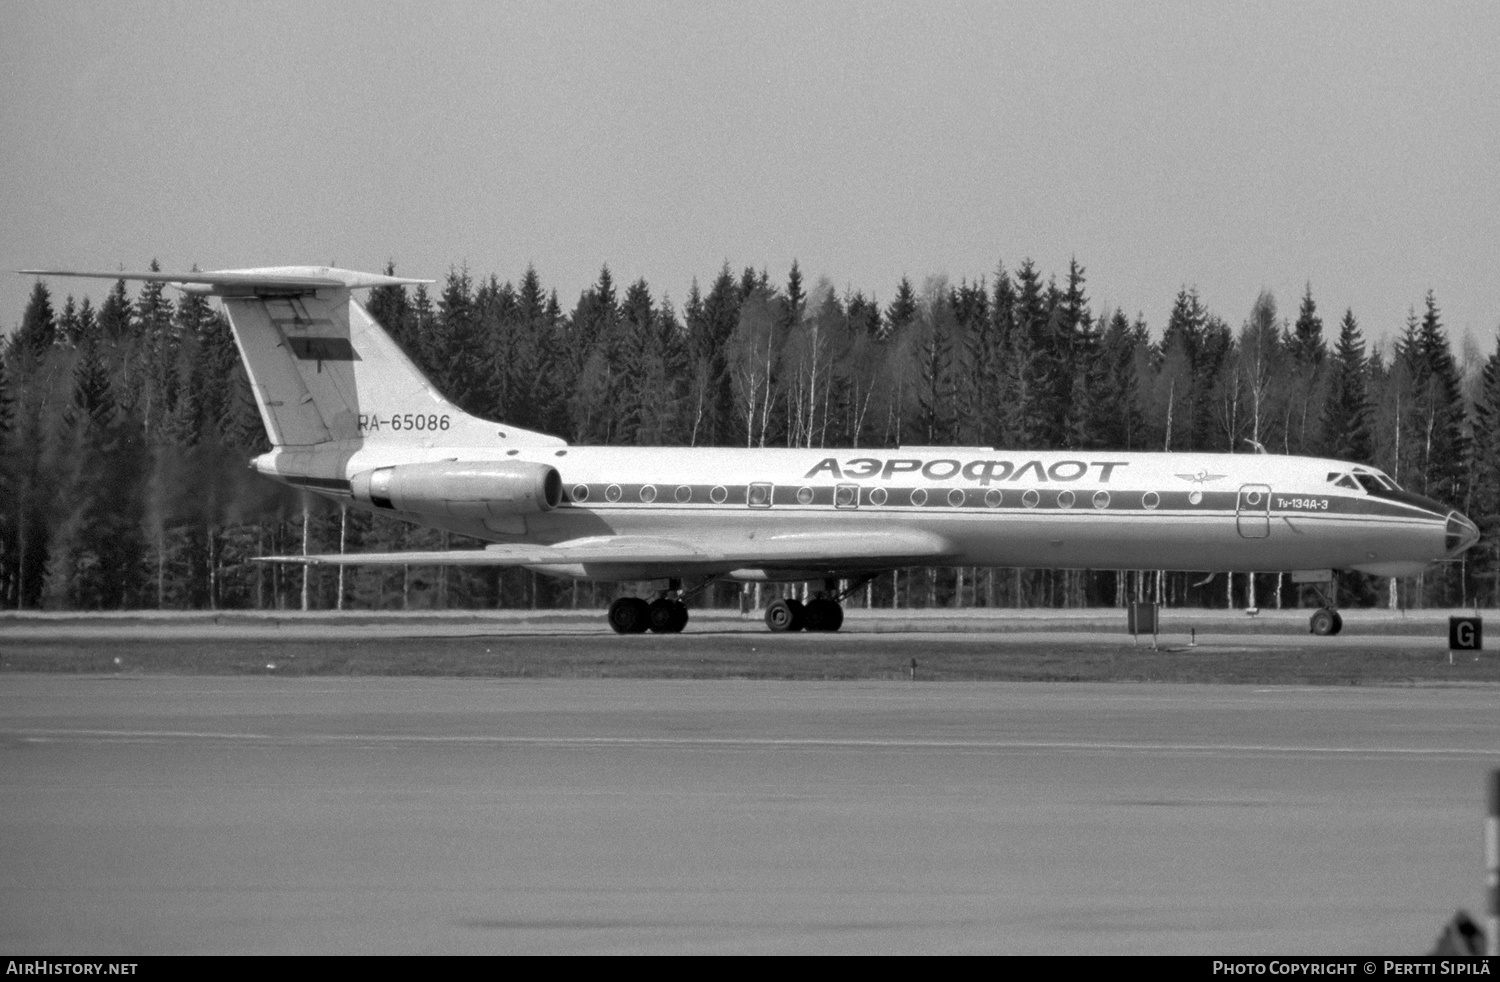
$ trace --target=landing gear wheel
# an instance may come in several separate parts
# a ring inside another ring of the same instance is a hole
[[[801,630],[805,616],[801,603],[795,600],[778,599],[769,604],[765,613],[765,622],[772,632],[780,633]]]
[[[651,631],[657,633],[680,633],[687,623],[688,613],[685,604],[676,600],[662,598],[652,602],[648,609],[648,626]]]
[[[1320,608],[1310,616],[1310,630],[1312,634],[1319,636],[1328,636],[1337,634],[1342,625],[1342,620],[1336,612],[1327,608]]]
[[[1332,612],[1334,621],[1333,628],[1331,634],[1333,635],[1337,635],[1341,632],[1343,625],[1343,620],[1341,614],[1336,610]]]
[[[618,634],[635,634],[645,632],[650,625],[650,610],[647,602],[639,598],[628,597],[615,600],[609,608],[608,621],[612,629]]]
[[[811,632],[836,632],[841,627],[843,620],[843,611],[841,605],[831,599],[817,598],[808,603],[805,610],[805,629]]]

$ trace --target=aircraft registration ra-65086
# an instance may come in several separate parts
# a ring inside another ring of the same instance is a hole
[[[571,446],[559,438],[469,416],[436,390],[352,294],[364,288],[432,282],[319,267],[282,267],[214,272],[166,273],[23,271],[29,275],[163,281],[191,294],[221,297],[273,448],[252,462],[259,473],[345,504],[490,542],[484,549],[275,557],[283,561],[328,564],[521,566],[551,576],[608,581],[661,581],[656,599],[621,598],[610,607],[608,621],[620,633],[681,631],[688,618],[682,590],[721,578],[742,581],[814,581],[823,587],[809,603],[775,600],[765,612],[771,630],[837,630],[844,616],[838,601],[873,576],[902,566],[944,566],[1300,572],[1314,582],[1341,568],[1385,576],[1412,575],[1475,544],[1480,534],[1466,516],[1436,501],[1404,491],[1373,467],[1325,459],[1273,455],[1008,451],[988,448],[764,449]],[[1315,633],[1335,633],[1342,622],[1336,611],[1323,607],[1311,617]]]

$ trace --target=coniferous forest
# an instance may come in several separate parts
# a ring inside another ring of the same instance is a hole
[[[533,268],[513,282],[452,269],[439,289],[375,288],[364,302],[443,392],[468,412],[587,444],[798,447],[993,446],[1006,448],[1310,454],[1378,465],[1410,489],[1458,507],[1479,523],[1486,536],[1463,560],[1401,582],[1341,574],[1341,605],[1497,606],[1500,568],[1500,347],[1460,363],[1444,328],[1438,297],[1415,297],[1408,321],[1387,352],[1366,342],[1355,310],[1321,312],[1310,286],[1292,310],[1263,293],[1248,312],[1211,312],[1191,288],[1179,292],[1163,324],[1090,305],[1083,266],[1046,274],[1028,260],[977,282],[900,281],[886,298],[805,281],[795,262],[784,279],[726,265],[704,286],[696,282],[679,310],[642,280],[621,288],[606,268],[567,311]],[[210,302],[148,283],[133,297],[122,280],[100,298],[58,294],[39,280],[0,360],[0,603],[7,609],[409,609],[604,606],[626,585],[567,583],[512,569],[285,569],[251,557],[302,552],[458,548],[477,544],[303,496],[251,472],[246,461],[269,447],[225,318]],[[1174,606],[1297,606],[1303,599],[1288,578],[1187,572],[970,569],[908,569],[878,579],[848,605],[1060,607],[1117,604],[1140,595]],[[739,603],[740,586],[719,583],[696,603]]]

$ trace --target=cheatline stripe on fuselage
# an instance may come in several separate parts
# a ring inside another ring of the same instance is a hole
[[[600,511],[618,508],[657,510],[703,505],[725,508],[765,510],[832,509],[839,511],[913,509],[941,511],[1101,513],[1238,514],[1249,519],[1274,516],[1403,519],[1438,522],[1443,517],[1412,505],[1372,498],[1356,499],[1330,495],[1282,494],[1288,500],[1327,502],[1325,507],[1276,507],[1274,490],[1269,513],[1264,504],[1241,507],[1238,491],[1202,492],[1198,503],[1191,500],[1192,491],[1107,491],[928,486],[898,487],[774,485],[768,503],[748,504],[751,485],[664,485],[591,482],[569,486],[564,503]],[[837,502],[834,497],[842,487],[858,493],[857,504],[852,496]],[[648,499],[641,496],[642,488],[650,488]],[[873,497],[884,491],[885,498]]]
[[[565,491],[563,505],[601,512],[618,510],[664,512],[679,510],[775,510],[784,514],[835,511],[977,512],[1006,514],[1051,513],[1152,514],[1182,518],[1238,516],[1247,520],[1271,517],[1311,520],[1334,518],[1345,521],[1403,521],[1415,524],[1442,521],[1444,517],[1409,504],[1376,498],[1354,498],[1337,495],[1272,493],[1269,513],[1263,504],[1242,506],[1240,491],[1148,491],[919,486],[893,487],[854,485],[780,485],[767,482],[733,485],[576,482]],[[287,483],[330,492],[349,492],[348,480],[287,475]],[[1277,499],[1317,503],[1310,507],[1276,507]],[[761,495],[756,504],[748,503],[752,487]],[[1195,493],[1202,495],[1195,504],[1190,497]]]

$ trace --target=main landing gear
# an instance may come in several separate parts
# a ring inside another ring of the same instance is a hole
[[[835,632],[841,627],[844,616],[842,606],[836,601],[822,595],[805,604],[795,599],[777,599],[766,608],[765,621],[770,630],[777,633],[791,631]]]
[[[680,633],[689,621],[688,609],[681,598],[681,584],[679,580],[670,580],[668,589],[661,592],[655,600],[649,601],[635,597],[619,598],[611,604],[608,614],[608,621],[612,629],[619,634],[643,633],[649,631],[656,633]]]
[[[855,581],[841,593],[838,589],[838,581],[834,579],[824,580],[824,589],[806,604],[794,599],[779,599],[768,605],[765,614],[765,622],[770,630],[777,633],[806,630],[812,632],[837,632],[844,621],[844,613],[840,601],[863,586],[874,576],[866,576]]]

